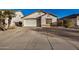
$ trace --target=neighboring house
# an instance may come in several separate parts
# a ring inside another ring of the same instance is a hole
[[[33,13],[29,15],[25,16],[22,18],[24,21],[23,25],[26,26],[39,27],[51,26],[48,24],[52,23],[53,25],[57,25],[57,16],[56,16],[52,14],[50,14],[41,10],[38,11]]]
[[[23,23],[22,17],[24,16],[22,12],[20,11],[16,11],[15,13],[15,17],[13,17],[11,21],[11,25],[9,26],[15,26],[13,25],[19,26],[19,22],[22,22]]]
[[[79,14],[73,14],[68,16],[67,16],[60,19],[61,20],[63,20],[63,24],[67,21],[72,21],[73,22],[72,26],[73,24],[73,27],[78,27],[79,25]]]

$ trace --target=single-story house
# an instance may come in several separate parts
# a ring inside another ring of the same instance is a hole
[[[70,22],[68,21],[73,22],[72,27],[78,27],[79,25],[79,14],[71,14],[73,15],[66,16],[60,19],[61,20],[63,20],[63,24],[67,23],[66,22],[66,21]]]
[[[48,13],[41,10],[38,11],[33,13],[29,15],[23,17],[21,18],[25,21],[23,21],[23,25],[29,27],[29,26],[34,27],[40,27],[51,26],[48,24],[52,23],[53,25],[57,25],[57,16],[53,14]]]

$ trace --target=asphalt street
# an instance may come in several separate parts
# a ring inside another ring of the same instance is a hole
[[[0,50],[78,50],[79,48],[79,41],[78,40],[79,36],[78,38],[79,33],[72,32],[68,31],[57,30],[55,29],[51,29],[51,31],[46,30],[48,29],[33,28],[35,29],[29,28],[18,28],[16,29],[4,31],[0,31]],[[74,36],[74,37],[77,36],[76,40],[73,38],[73,39],[69,37],[66,36],[68,34],[69,35],[72,37]],[[61,31],[63,34],[67,34],[65,36],[63,36],[61,35]],[[38,30],[39,29],[41,30]]]

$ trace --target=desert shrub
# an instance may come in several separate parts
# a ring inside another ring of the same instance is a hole
[[[74,22],[71,20],[65,20],[64,22],[64,26],[67,28],[71,28],[74,27]]]

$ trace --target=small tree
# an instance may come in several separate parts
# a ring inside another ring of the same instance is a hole
[[[12,18],[15,16],[15,10],[4,10],[4,14],[6,18],[7,16],[9,18],[8,21],[8,29],[10,26]]]

